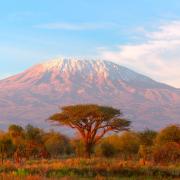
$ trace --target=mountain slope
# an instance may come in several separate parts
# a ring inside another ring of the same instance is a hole
[[[13,122],[25,124],[30,123],[34,123],[43,127],[48,127],[48,123],[44,121],[51,114],[58,111],[58,106],[80,103],[95,103],[113,106],[122,109],[126,117],[133,121],[133,127],[136,129],[144,128],[146,127],[156,129],[163,127],[170,123],[177,123],[180,118],[179,107],[180,109],[180,91],[177,89],[167,85],[155,81],[147,77],[137,73],[129,69],[107,61],[95,60],[59,59],[55,59],[35,66],[22,73],[0,81],[0,119],[2,119],[4,124],[12,123]]]

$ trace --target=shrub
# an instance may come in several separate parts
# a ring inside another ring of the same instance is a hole
[[[159,134],[158,134],[156,138],[155,143],[161,145],[159,144],[164,144],[170,142],[175,142],[180,144],[180,126],[176,125],[172,125],[170,126],[169,126],[161,130]]]
[[[136,133],[132,132],[126,132],[122,134],[119,138],[119,147],[118,147],[121,154],[125,156],[126,157],[131,157],[133,155],[137,154],[139,149],[140,144],[140,140],[138,135]]]
[[[71,142],[73,148],[75,153],[75,155],[80,157],[84,156],[84,145],[82,141],[83,140],[77,139],[73,139]]]
[[[170,163],[176,162],[180,162],[180,145],[178,143],[174,142],[169,142],[163,145],[157,146],[156,146],[153,151],[153,158],[156,163],[165,163],[172,162]]]
[[[44,143],[46,148],[46,149],[51,156],[51,157],[56,158],[60,156],[61,155],[65,155],[70,153],[70,145],[69,141],[65,136],[60,134],[60,133],[51,132],[46,135],[46,139]]]
[[[151,146],[141,145],[140,145],[139,149],[138,154],[140,157],[141,158],[145,160],[150,160],[151,158],[152,153],[152,149]]]
[[[154,142],[155,137],[156,139],[157,134],[158,133],[154,131],[149,129],[147,129],[139,133],[140,143],[143,145],[148,146],[152,146]]]
[[[98,156],[109,157],[113,157],[117,152],[117,151],[113,145],[111,143],[107,142],[102,142],[96,149],[96,153]]]

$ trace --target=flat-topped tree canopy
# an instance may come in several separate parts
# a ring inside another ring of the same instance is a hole
[[[121,131],[128,130],[130,125],[130,121],[126,120],[127,119],[122,118],[122,112],[119,110],[112,107],[98,105],[92,104],[78,104],[80,105],[63,106],[61,112],[53,115],[48,119],[51,121],[56,122],[60,125],[64,125],[73,128],[77,129],[77,130],[80,134],[81,135],[85,145],[86,153],[89,157],[93,146],[108,132],[111,131],[117,132]]]

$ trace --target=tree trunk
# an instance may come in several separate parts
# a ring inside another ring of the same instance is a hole
[[[3,148],[1,148],[1,164],[3,164],[4,160],[4,155]]]
[[[89,143],[86,143],[85,146],[85,158],[91,158],[91,154],[93,149],[93,144]]]
[[[3,164],[4,162],[4,153],[2,153],[1,163]]]

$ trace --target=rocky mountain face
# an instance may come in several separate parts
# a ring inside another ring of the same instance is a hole
[[[37,65],[19,74],[0,81],[0,114],[1,126],[5,126],[11,123],[27,124],[29,123],[37,125],[41,127],[49,127],[49,123],[45,121],[52,113],[59,111],[59,107],[65,105],[81,103],[96,103],[115,107],[120,109],[124,112],[124,116],[133,122],[132,127],[139,130],[145,128],[160,129],[168,124],[177,123],[180,121],[180,90],[164,84],[155,81],[143,75],[137,73],[125,67],[107,61],[97,60],[58,59],[56,59]]]

